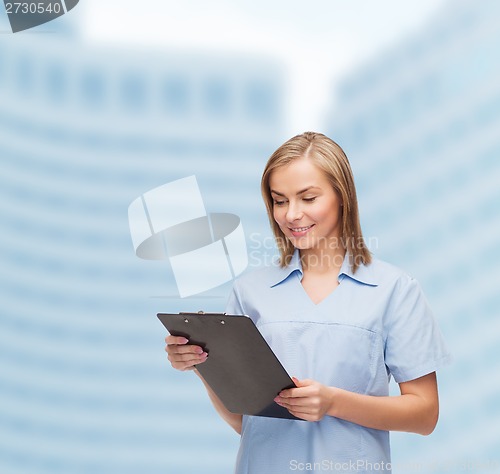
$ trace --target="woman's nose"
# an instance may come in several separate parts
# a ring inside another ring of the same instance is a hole
[[[289,222],[293,222],[296,221],[302,217],[303,213],[300,205],[293,203],[290,202],[287,210],[286,217]]]

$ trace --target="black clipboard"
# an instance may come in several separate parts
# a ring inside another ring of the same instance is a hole
[[[273,401],[281,390],[296,386],[251,319],[243,315],[227,315],[223,313],[200,313],[157,313],[158,318],[167,329],[171,335],[186,337],[192,344],[201,346],[209,355],[204,363],[197,365],[197,369],[228,410],[234,413],[258,416],[299,420],[287,410]]]

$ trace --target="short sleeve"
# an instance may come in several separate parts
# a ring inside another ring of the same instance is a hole
[[[385,364],[397,383],[413,380],[433,372],[451,362],[451,357],[440,330],[420,286],[416,280],[404,274],[396,284],[391,304],[386,315],[385,326]]]

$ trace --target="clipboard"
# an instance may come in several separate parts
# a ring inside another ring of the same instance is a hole
[[[209,355],[207,360],[195,367],[214,391],[228,410],[234,413],[267,417],[300,420],[283,407],[275,403],[274,399],[281,390],[296,386],[251,319],[244,315],[228,315],[224,313],[159,313],[156,315],[171,335],[187,337],[191,344],[201,346]]]

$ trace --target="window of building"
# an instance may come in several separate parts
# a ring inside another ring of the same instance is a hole
[[[134,73],[129,73],[122,76],[120,87],[120,96],[122,104],[129,110],[136,110],[143,109],[146,104],[146,99],[147,95],[146,86],[144,79],[141,75]]]
[[[258,121],[263,120],[269,122],[277,119],[279,106],[278,103],[278,93],[272,85],[266,82],[256,81],[248,85],[246,92],[245,108],[251,120]]]
[[[178,76],[180,77],[168,77],[164,82],[162,94],[163,94],[163,101],[165,110],[169,115],[178,116],[186,114],[190,108],[189,87],[187,80],[187,78]]]
[[[102,73],[96,70],[87,70],[82,74],[81,81],[81,89],[82,97],[85,103],[91,106],[97,106],[102,104],[105,100],[105,82]]]
[[[209,79],[204,83],[202,96],[203,104],[203,108],[210,117],[228,117],[231,112],[232,99],[231,94],[230,85],[227,80],[219,79]]]
[[[50,101],[54,103],[61,103],[65,98],[67,94],[67,78],[66,71],[62,64],[58,63],[53,63],[48,65],[47,70],[46,77],[46,81],[47,93]]]
[[[18,58],[14,78],[17,89],[20,93],[24,95],[33,91],[35,79],[34,75],[35,73],[34,68],[34,64],[33,59],[25,55],[20,55]]]

